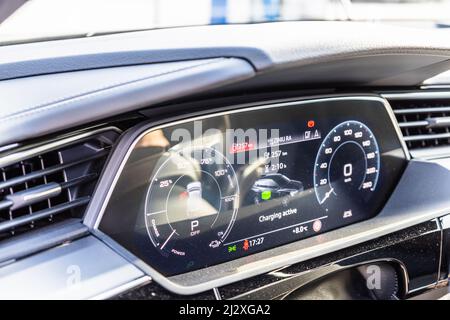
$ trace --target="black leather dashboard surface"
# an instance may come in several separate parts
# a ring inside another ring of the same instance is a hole
[[[244,60],[223,58],[208,59],[101,69],[83,71],[60,73],[4,81],[0,81],[0,100],[2,104],[0,111],[0,144],[6,144],[15,142],[98,120],[143,107],[175,97],[196,93],[250,77],[254,74],[253,68]]]

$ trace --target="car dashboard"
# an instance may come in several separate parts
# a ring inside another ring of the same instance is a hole
[[[0,218],[0,298],[113,299],[377,299],[411,299],[430,294],[446,295],[448,285],[450,154],[450,80],[448,76],[450,49],[442,31],[419,31],[413,35],[402,28],[350,22],[288,22],[264,24],[175,28],[0,47],[0,96],[4,106],[0,112]],[[375,272],[381,272],[383,285],[368,287],[364,285]],[[338,28],[341,40],[329,36],[329,32]]]

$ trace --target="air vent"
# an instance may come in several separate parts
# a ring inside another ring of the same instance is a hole
[[[0,158],[0,240],[70,218],[81,218],[89,201],[108,154],[119,134],[117,130],[109,128],[69,136],[62,139],[41,144],[15,151]]]
[[[450,99],[425,100],[423,99],[412,100],[388,99],[393,109],[400,127],[403,134],[405,143],[410,150],[425,148],[431,148],[450,145]]]

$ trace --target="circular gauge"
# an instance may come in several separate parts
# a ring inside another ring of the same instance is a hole
[[[168,152],[160,161],[157,171],[152,177],[147,193],[145,204],[145,219],[147,231],[153,245],[161,254],[180,256],[194,259],[195,256],[207,254],[212,250],[219,247],[229,234],[235,220],[239,201],[239,188],[236,176],[233,168],[225,156],[213,148],[207,147],[200,147]]]
[[[377,142],[374,135],[368,127],[359,121],[347,121],[338,125],[330,131],[323,141],[318,152],[314,168],[314,186],[317,200],[327,213],[339,215],[343,218],[350,218],[363,212],[377,185],[380,167],[380,155]]]

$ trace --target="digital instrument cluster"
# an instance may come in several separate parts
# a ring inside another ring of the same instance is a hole
[[[133,146],[113,190],[99,227],[101,231],[163,275],[170,276],[218,264],[309,237],[373,217],[381,210],[399,178],[406,162],[405,154],[386,106],[377,99],[335,98],[296,102],[234,110],[145,129]]]

